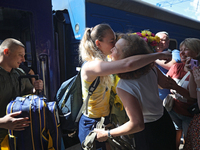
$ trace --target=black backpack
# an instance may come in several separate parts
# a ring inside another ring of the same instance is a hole
[[[57,92],[56,96],[56,100],[58,108],[59,116],[60,119],[61,129],[63,132],[66,131],[74,131],[78,129],[78,123],[82,113],[82,111],[84,108],[85,107],[87,111],[87,99],[85,103],[83,103],[82,94],[81,78],[80,71],[77,75],[63,82],[61,86]],[[97,77],[90,86],[87,98],[88,100],[90,96],[91,96],[93,92],[97,87],[100,81],[100,77]]]

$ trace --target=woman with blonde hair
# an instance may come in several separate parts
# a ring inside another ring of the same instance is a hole
[[[197,99],[197,103],[194,104],[194,107],[196,104],[194,116],[191,121],[188,128],[187,135],[185,141],[184,150],[196,150],[200,149],[200,140],[199,136],[200,136],[199,132],[198,132],[200,128],[200,115],[199,111],[200,101],[200,68],[197,63],[196,65],[198,66],[192,67],[191,62],[191,58],[196,59],[193,61],[200,61],[200,39],[193,38],[187,39],[184,43],[189,49],[193,49],[196,53],[197,55],[194,57],[187,57],[186,59],[185,66],[184,68],[186,72],[189,71],[190,71],[189,85],[188,84],[189,93],[192,98]]]
[[[187,77],[184,82],[183,81],[182,87],[177,88],[175,92],[176,96],[174,99],[174,102],[172,110],[169,113],[174,123],[176,130],[176,146],[177,150],[179,149],[180,142],[182,135],[182,131],[185,139],[187,136],[187,132],[188,128],[193,116],[188,110],[188,108],[196,102],[196,99],[191,97],[189,91],[188,82],[189,84],[189,77]],[[170,69],[167,74],[168,75],[177,82],[178,82],[184,77],[187,72],[184,69],[184,67],[188,58],[191,57],[189,58],[200,60],[200,39],[194,38],[187,38],[181,42],[180,45],[180,54],[181,62],[183,63],[175,63]]]

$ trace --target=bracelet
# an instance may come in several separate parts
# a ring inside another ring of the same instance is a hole
[[[198,87],[197,86],[196,91],[200,91],[200,88]]]
[[[109,138],[113,138],[110,133],[110,130],[108,130],[108,136]]]

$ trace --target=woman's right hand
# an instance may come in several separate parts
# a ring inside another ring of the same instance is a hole
[[[2,128],[18,131],[20,131],[25,129],[25,127],[28,127],[30,123],[29,119],[28,117],[22,118],[14,118],[17,116],[22,113],[21,112],[21,111],[17,112],[16,112],[5,115],[3,118],[0,118],[0,125]]]
[[[94,129],[94,130],[97,134],[96,138],[99,142],[103,142],[107,140],[108,138],[108,132],[103,129]]]

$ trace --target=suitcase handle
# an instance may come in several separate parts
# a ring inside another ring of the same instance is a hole
[[[39,78],[39,76],[37,75],[22,75],[18,77],[19,85],[19,90],[20,96],[22,96],[21,89],[21,79],[24,78],[35,78],[37,81]],[[39,92],[37,89],[36,92],[37,96]]]

